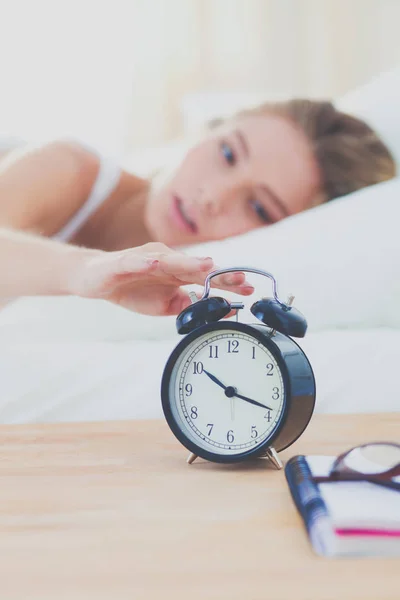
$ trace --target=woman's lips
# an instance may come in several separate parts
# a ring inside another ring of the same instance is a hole
[[[185,207],[182,200],[177,196],[173,194],[172,205],[172,216],[173,220],[177,227],[183,231],[193,233],[197,233],[198,229],[196,225],[186,212]]]

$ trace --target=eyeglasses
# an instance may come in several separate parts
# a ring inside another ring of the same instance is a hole
[[[313,477],[314,483],[326,483],[342,481],[365,481],[388,487],[392,489],[400,491],[400,481],[394,481],[393,478],[400,476],[400,445],[395,443],[381,442],[376,442],[355,447],[337,457],[333,464],[328,476]]]

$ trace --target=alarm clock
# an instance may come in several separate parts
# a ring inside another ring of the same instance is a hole
[[[291,445],[304,431],[312,416],[315,403],[315,378],[308,358],[292,337],[304,338],[307,328],[306,318],[292,305],[293,296],[285,303],[278,298],[276,280],[270,272],[248,267],[233,267],[213,271],[206,277],[203,296],[199,300],[195,293],[191,292],[192,304],[179,314],[176,321],[177,332],[185,336],[174,349],[167,362],[162,376],[161,389],[162,408],[168,424],[174,435],[190,452],[188,459],[189,465],[198,457],[220,463],[234,463],[256,457],[268,457],[276,468],[282,468],[279,452]],[[233,271],[250,272],[269,278],[273,284],[273,297],[259,299],[249,309],[259,322],[248,324],[239,321],[239,311],[244,308],[244,304],[227,300],[221,297],[209,297],[212,277]],[[232,310],[236,310],[236,320],[224,319]]]

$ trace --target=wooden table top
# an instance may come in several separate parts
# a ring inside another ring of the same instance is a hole
[[[217,465],[198,459],[191,467],[185,463],[187,452],[175,439],[164,421],[138,421],[134,422],[9,426],[0,426],[1,453],[0,466],[0,591],[2,600],[133,600],[244,600],[323,600],[328,599],[371,600],[400,599],[400,559],[325,559],[314,554],[290,496],[283,471],[275,471],[262,459],[246,465]],[[400,414],[374,415],[316,415],[301,439],[280,456],[285,460],[297,453],[336,454],[356,444],[379,439],[399,440]]]

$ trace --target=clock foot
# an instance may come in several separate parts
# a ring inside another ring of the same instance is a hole
[[[275,468],[279,470],[283,468],[283,464],[281,460],[278,455],[277,451],[271,446],[266,451],[265,455],[272,463],[275,467]]]
[[[199,457],[193,453],[190,453],[190,454],[187,459],[187,463],[190,464],[191,464]]]

